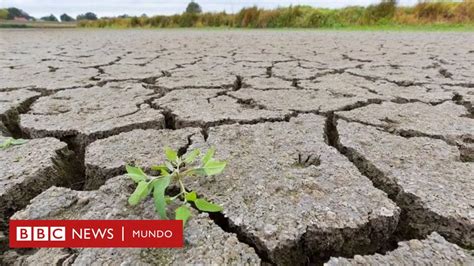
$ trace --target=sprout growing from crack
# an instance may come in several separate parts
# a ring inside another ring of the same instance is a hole
[[[193,202],[197,209],[204,212],[219,212],[224,209],[220,206],[198,197],[195,191],[188,192],[184,186],[183,179],[188,176],[210,176],[220,174],[226,166],[226,162],[215,160],[213,157],[215,152],[214,148],[209,149],[201,159],[199,163],[195,163],[196,159],[200,156],[200,150],[196,149],[181,158],[177,152],[169,148],[165,148],[165,154],[167,159],[164,164],[152,166],[151,169],[160,172],[160,176],[152,176],[145,174],[143,170],[138,167],[126,166],[127,175],[137,184],[135,191],[131,194],[128,200],[129,204],[133,206],[138,204],[146,198],[152,193],[154,200],[155,208],[161,219],[168,219],[166,212],[167,205],[179,198],[182,202],[181,206],[175,210],[175,220],[183,220],[183,226],[191,216],[190,205]],[[172,184],[177,184],[180,189],[179,193],[172,197],[165,195],[166,189]]]
[[[27,141],[23,139],[15,139],[11,137],[10,137],[6,139],[1,143],[0,144],[0,149],[6,149],[10,147],[10,146],[19,145],[25,144]]]

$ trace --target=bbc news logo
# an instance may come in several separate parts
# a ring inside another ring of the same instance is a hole
[[[50,227],[42,227],[44,226],[32,227],[20,226],[16,228],[16,240],[19,241],[66,241],[66,227],[58,227],[54,226]]]
[[[181,220],[10,220],[9,229],[10,248],[17,248],[60,247],[133,247],[176,248],[184,247],[183,236],[183,225]]]

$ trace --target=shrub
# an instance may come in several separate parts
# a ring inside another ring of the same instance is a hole
[[[239,13],[236,16],[235,21],[235,25],[238,27],[256,27],[260,12],[256,6],[253,6],[255,7],[241,9]]]
[[[382,2],[376,5],[372,5],[368,6],[365,12],[364,16],[364,20],[365,24],[376,24],[382,21],[386,21],[390,19],[394,16],[396,8],[396,0],[382,0]]]
[[[340,25],[348,26],[349,25],[361,25],[363,22],[363,20],[365,12],[365,8],[361,7],[354,6],[350,7],[347,7],[342,9],[337,12],[337,20]]]
[[[183,13],[180,17],[179,24],[180,27],[191,27],[195,26],[196,22],[197,22],[199,17],[198,16],[196,13],[191,13],[185,12],[187,13]]]
[[[474,1],[470,0],[464,0],[461,4],[457,5],[457,6],[454,11],[455,16],[458,22],[474,22]]]
[[[455,5],[451,5],[451,3],[441,2],[420,2],[415,6],[414,11],[415,16],[419,19],[423,21],[430,21],[435,22],[449,20],[454,17],[454,13]]]

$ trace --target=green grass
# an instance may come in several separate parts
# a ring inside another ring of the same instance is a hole
[[[299,31],[403,31],[427,31],[431,32],[442,31],[451,32],[449,31],[458,32],[474,32],[474,24],[435,24],[433,25],[376,25],[354,26],[340,26],[332,27],[310,28],[248,28],[226,27],[171,27],[167,28],[151,27],[125,27],[111,26],[102,28],[92,27],[78,27],[84,29],[125,29],[132,30],[130,29],[139,30],[191,30],[215,31],[226,30],[245,30],[243,31],[260,30],[286,31],[290,30]]]
[[[0,23],[0,28],[31,28],[33,27],[23,24],[12,24],[4,23]]]
[[[0,28],[75,28],[77,23],[73,22],[54,22],[34,21],[24,21],[26,22],[21,21],[5,20],[0,20]]]
[[[474,24],[449,24],[434,24],[412,25],[389,24],[375,25],[360,25],[342,26],[313,28],[264,28],[267,30],[297,30],[308,31],[317,30],[330,31],[334,30],[351,31],[444,31],[467,32],[474,32]],[[73,23],[43,22],[20,22],[4,21],[0,20],[0,28],[75,28],[77,24]],[[203,27],[183,28],[179,27],[161,28],[146,27],[140,28],[134,28],[113,26],[103,28],[91,27],[84,27],[88,29],[145,29],[168,30],[189,29],[217,31],[222,30],[254,30],[255,28],[218,27]],[[264,29],[255,29],[259,31]]]
[[[469,32],[474,31],[474,24],[435,24],[413,25],[387,24],[380,25],[362,25],[340,26],[331,27],[311,28],[274,28],[256,29],[259,30],[274,30],[278,31],[283,30],[292,30],[311,31],[315,30],[330,31],[442,31]],[[255,28],[223,28],[226,29],[238,29],[251,30]],[[203,29],[223,29],[221,28],[200,28]]]
[[[392,25],[381,25],[359,26],[353,26],[330,28],[333,29],[339,30],[362,31],[460,31],[467,32],[474,31],[474,24],[445,24],[411,25],[398,25],[394,24]]]

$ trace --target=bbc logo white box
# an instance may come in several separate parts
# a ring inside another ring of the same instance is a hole
[[[32,227],[28,226],[16,227],[16,240],[19,241],[66,241],[66,232],[65,227],[58,227],[38,226]]]
[[[50,227],[50,241],[66,241],[66,232],[65,227]]]
[[[32,227],[33,231],[33,241],[49,241],[49,228],[47,227]]]
[[[19,241],[31,241],[32,239],[32,227],[17,227],[16,234],[16,240]]]

